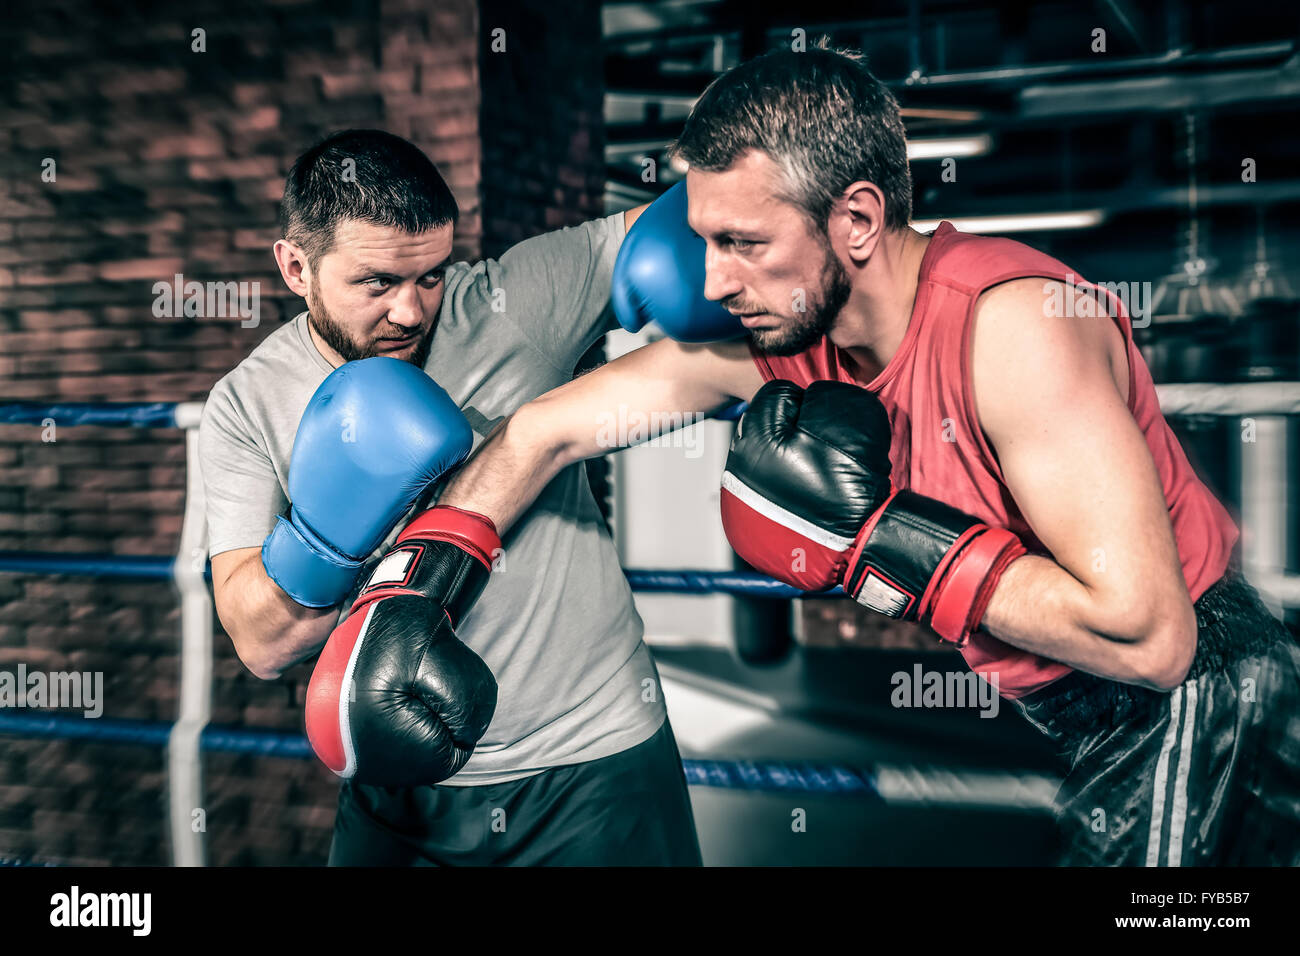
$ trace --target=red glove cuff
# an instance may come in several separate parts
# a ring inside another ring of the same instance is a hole
[[[489,570],[497,553],[503,548],[495,524],[486,516],[453,506],[436,506],[417,516],[398,536],[395,546],[411,538],[417,538],[447,541],[456,545],[477,559]]]
[[[955,558],[927,601],[929,624],[942,640],[960,647],[965,646],[982,619],[1002,574],[1011,562],[1027,553],[1027,549],[1013,533],[1005,529],[985,527],[971,539]]]

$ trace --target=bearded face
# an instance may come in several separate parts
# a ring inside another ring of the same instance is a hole
[[[444,277],[452,246],[451,224],[415,234],[394,227],[349,220],[338,225],[331,247],[311,268],[307,284],[308,321],[316,335],[345,362],[385,355],[423,367],[430,351],[432,336],[444,294]]]

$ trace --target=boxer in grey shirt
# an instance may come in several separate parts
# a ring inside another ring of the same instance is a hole
[[[571,379],[579,357],[613,325],[608,300],[614,259],[635,210],[522,241],[495,261],[448,263],[456,203],[433,165],[411,143],[376,131],[348,131],[326,140],[299,158],[285,188],[285,236],[276,246],[277,259],[289,287],[307,298],[309,309],[270,336],[210,391],[199,436],[217,609],[243,661],[260,677],[271,678],[318,651],[348,605],[316,610],[297,605],[269,579],[260,561],[261,544],[286,508],[290,458],[298,423],[315,389],[343,361],[384,354],[417,364],[448,393],[469,421],[477,444],[520,405]],[[699,851],[679,756],[667,722],[656,668],[642,639],[642,624],[582,468],[565,468],[503,540],[504,557],[457,635],[487,663],[498,682],[498,704],[491,723],[465,768],[441,785],[398,790],[343,782],[331,863],[469,863],[698,864]],[[436,484],[417,503],[412,514],[436,500]],[[386,551],[404,520],[375,554]]]

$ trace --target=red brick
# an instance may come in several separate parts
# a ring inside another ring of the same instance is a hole
[[[147,161],[183,158],[221,157],[223,149],[220,137],[214,134],[176,134],[147,140],[141,158]]]
[[[55,238],[78,238],[88,235],[93,231],[90,224],[83,220],[67,221],[41,219],[18,222],[14,231],[17,238],[24,240],[41,240]],[[111,224],[99,224],[101,228],[106,228]]]
[[[378,75],[378,90],[385,94],[392,94],[413,93],[416,88],[416,80],[415,71],[413,67],[383,69]]]
[[[121,489],[136,490],[147,487],[147,472],[143,469],[111,468],[89,468],[71,467],[63,470],[63,476],[67,484],[83,492],[105,490],[117,490]]]
[[[186,85],[187,77],[185,70],[160,68],[154,69],[137,69],[118,70],[100,81],[99,87],[102,94],[107,97],[116,98],[126,95],[176,93],[184,89]]]
[[[102,189],[104,184],[102,177],[93,171],[82,168],[71,167],[67,164],[61,164],[56,169],[56,180],[54,184],[63,192],[88,192]]]
[[[157,281],[167,281],[183,269],[184,260],[180,258],[158,258],[127,260],[103,263],[99,268],[99,276],[103,279],[109,281],[140,280]]]
[[[19,374],[26,376],[56,374],[61,371],[70,372],[98,371],[100,367],[97,356],[87,353],[80,354],[74,353],[51,352],[53,353],[20,356],[18,360]]]
[[[269,227],[264,229],[238,229],[233,232],[233,245],[235,249],[266,250],[279,238],[278,229]]]
[[[230,120],[230,126],[233,131],[244,133],[258,131],[274,130],[281,124],[281,112],[278,107],[264,104],[246,112],[242,111],[236,112]]]
[[[64,309],[60,310],[22,310],[17,313],[20,327],[27,329],[61,329],[90,327],[95,324],[91,312],[83,309]]]
[[[16,485],[22,487],[37,489],[58,487],[59,482],[59,468],[53,465],[47,465],[39,467],[0,468],[0,485]]]
[[[47,600],[57,600],[73,602],[100,602],[113,593],[113,585],[108,582],[42,577],[27,580],[24,584],[24,592],[30,599]]]
[[[267,103],[271,98],[274,90],[265,83],[237,82],[230,87],[230,94],[237,107],[245,107]]]
[[[5,607],[5,621],[11,624],[36,624],[43,625],[60,624],[68,620],[68,610],[66,606],[57,602],[23,599],[8,602]],[[29,629],[29,640],[31,635]]]
[[[12,400],[34,401],[39,400],[49,400],[51,393],[49,386],[43,381],[11,380],[3,384],[6,398]]]
[[[35,436],[32,442],[23,446],[22,457],[23,464],[28,467],[46,464],[67,465],[102,465],[105,460],[105,452],[103,447],[85,442],[77,443],[74,432],[67,432],[62,435],[55,435],[59,440],[47,443],[40,440],[39,435]]]
[[[358,96],[375,93],[381,88],[378,78],[372,71],[367,73],[338,75],[326,73],[320,76],[321,89],[326,99],[337,99],[353,96]]]
[[[345,51],[337,54],[312,51],[302,52],[295,51],[285,56],[283,61],[285,74],[289,79],[298,81],[327,74],[350,73],[361,73],[375,69],[371,58],[362,53],[354,51]]]
[[[44,267],[29,265],[24,267],[15,273],[18,286],[62,286],[93,281],[96,276],[96,267],[82,263],[66,263],[61,265]]]
[[[55,514],[34,513],[22,514],[0,512],[0,531],[18,531],[30,534],[60,534],[62,530],[62,517]]]
[[[159,489],[151,489],[143,491],[129,491],[113,492],[112,497],[113,508],[136,508],[148,510],[182,510],[184,505],[184,494],[182,490]]]
[[[472,70],[462,66],[444,66],[434,57],[427,56],[423,58],[419,82],[419,90],[424,93],[437,93],[444,94],[455,91],[470,91],[473,87],[475,78]]]
[[[221,203],[218,197],[209,192],[184,185],[163,185],[148,189],[145,201],[147,206],[152,209],[188,208],[199,207],[219,207]]]
[[[53,392],[68,400],[173,401],[195,398],[207,391],[205,387],[195,383],[194,376],[188,373],[149,375],[111,375],[87,377],[61,376],[53,381]],[[52,389],[47,384],[46,394]]]
[[[250,157],[242,160],[218,159],[195,161],[188,164],[188,172],[191,179],[199,182],[212,180],[235,179],[257,179],[262,177],[280,175],[279,161],[273,157]]]

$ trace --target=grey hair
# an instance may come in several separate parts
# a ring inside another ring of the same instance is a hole
[[[850,50],[832,50],[820,45],[803,52],[777,51],[747,61],[714,80],[695,105],[670,153],[696,168],[713,172],[724,171],[751,149],[763,152],[779,167],[784,181],[782,197],[803,210],[816,227],[824,229],[834,202],[851,183],[866,180],[880,187],[886,199],[886,227],[897,230],[911,223],[912,187],[902,120],[896,98],[866,67],[860,54]]]

